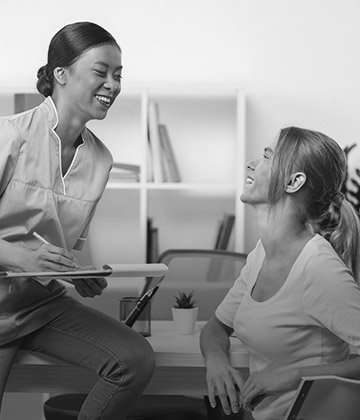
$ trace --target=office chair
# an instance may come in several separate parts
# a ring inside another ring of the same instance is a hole
[[[178,290],[193,291],[198,305],[198,320],[205,321],[209,319],[214,313],[216,308],[238,277],[246,261],[246,255],[239,253],[221,250],[189,249],[171,249],[161,254],[157,261],[166,264],[169,270],[163,283],[153,299],[151,305],[151,318],[154,320],[172,320],[171,306],[175,303],[174,298]],[[143,293],[153,286],[155,279],[147,278],[144,289],[141,293]]]
[[[360,380],[356,380],[332,376],[318,376],[316,377],[304,377],[299,386],[296,394],[285,418],[287,420],[358,420],[360,417]]]
[[[174,296],[179,289],[187,291],[194,290],[197,303],[199,308],[198,313],[198,320],[208,320],[213,314],[216,308],[239,275],[246,261],[246,255],[238,253],[220,250],[188,249],[174,249],[163,252],[156,262],[167,264],[169,270],[164,281],[151,302],[151,320],[172,320],[171,308],[174,302]],[[216,409],[212,409],[206,399],[183,396],[166,396],[142,395],[128,417],[129,420],[182,420],[233,419],[242,420],[242,414],[226,416],[222,412],[219,402]],[[86,395],[82,394],[66,394],[50,398],[44,405],[44,413],[46,420],[75,420]],[[141,295],[151,288],[158,279],[149,277],[146,281]]]

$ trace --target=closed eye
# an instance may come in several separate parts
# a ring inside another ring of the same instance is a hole
[[[95,73],[101,77],[106,77],[106,73],[104,71],[96,70],[95,69]]]

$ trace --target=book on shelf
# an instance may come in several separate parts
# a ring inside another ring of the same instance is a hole
[[[162,159],[164,179],[171,182],[181,182],[181,179],[177,163],[175,157],[173,149],[171,143],[167,127],[165,124],[160,123],[158,126],[160,142],[162,154]]]
[[[148,155],[150,159],[147,163],[147,180],[157,182],[180,182],[181,180],[178,166],[176,161],[167,126],[160,122],[159,107],[157,102],[149,102],[148,117]]]
[[[217,249],[222,250],[226,250],[228,247],[233,229],[235,220],[235,216],[236,215],[232,214],[225,213],[222,219],[219,223],[216,239],[214,248]]]
[[[154,102],[150,101],[148,108],[148,132],[150,144],[150,153],[152,160],[152,164],[153,178],[154,182],[158,183],[164,181],[162,168],[161,161],[161,151],[159,131],[158,127],[159,123],[159,115],[158,104]]]
[[[214,249],[219,250],[227,250],[228,248],[235,221],[235,215],[226,213],[222,216],[222,220],[218,222],[218,227],[217,232]],[[222,268],[222,261],[216,258],[210,262],[208,270],[207,281],[212,282],[216,282],[220,275]]]
[[[158,241],[158,228],[153,226],[153,222],[152,218],[148,218],[147,221],[147,239],[146,258],[146,262],[148,263],[152,262],[157,261],[159,252]]]
[[[115,181],[126,182],[138,182],[140,179],[140,165],[118,162],[114,162],[112,168],[110,172],[109,180]]]

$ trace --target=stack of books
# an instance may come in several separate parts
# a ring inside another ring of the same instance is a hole
[[[151,182],[181,182],[181,178],[171,142],[170,139],[168,130],[165,124],[160,123],[158,103],[150,102],[148,112],[148,156],[150,157],[148,161],[148,170],[147,179]]]
[[[118,162],[114,162],[112,168],[110,172],[110,176],[109,181],[129,182],[139,182],[140,176],[140,165],[131,164]]]

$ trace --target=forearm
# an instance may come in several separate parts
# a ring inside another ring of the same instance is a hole
[[[299,376],[303,377],[306,376],[314,376],[331,375],[349,378],[354,379],[360,379],[360,357],[356,357],[345,361],[343,361],[325,365],[318,365],[299,368]]]
[[[213,316],[203,328],[201,332],[200,339],[200,348],[206,362],[210,357],[221,357],[229,359],[230,341],[229,335],[230,331],[223,328],[217,323]]]
[[[22,270],[22,263],[26,258],[27,250],[21,247],[4,240],[0,238],[0,265],[4,266],[11,270]]]

